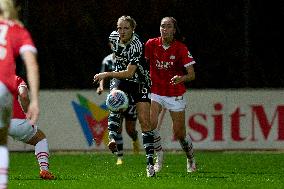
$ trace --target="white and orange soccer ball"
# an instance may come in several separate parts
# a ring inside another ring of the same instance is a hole
[[[119,111],[123,111],[127,109],[129,104],[128,98],[125,92],[122,91],[117,89],[114,89],[110,91],[111,92],[107,95],[106,102],[106,106],[107,106],[109,110],[116,112]]]

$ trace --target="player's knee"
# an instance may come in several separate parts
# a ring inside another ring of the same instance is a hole
[[[140,120],[139,122],[141,126],[142,131],[151,131],[152,129],[151,130],[151,125],[149,121],[144,120]]]
[[[40,130],[38,130],[34,136],[28,141],[27,140],[27,144],[29,144],[35,146],[37,143],[46,138],[45,134]]]
[[[140,125],[142,126],[140,127],[149,127],[150,129],[150,116],[151,115],[147,114],[147,112],[141,112],[138,116]]]
[[[39,141],[47,137],[46,136],[39,128],[36,134],[38,136],[36,137],[40,140]]]

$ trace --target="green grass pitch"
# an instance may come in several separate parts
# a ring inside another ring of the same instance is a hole
[[[48,188],[63,189],[98,189],[102,188],[121,189],[125,188],[134,189],[145,189],[150,188],[154,189],[163,188],[202,188],[206,189],[225,188],[234,188],[238,189],[247,188],[284,188],[284,156],[282,153],[268,152],[210,152],[197,151],[196,156],[198,171],[190,174],[186,173],[186,162],[184,153],[179,153],[166,152],[164,166],[161,172],[154,178],[147,178],[145,168],[145,156],[143,152],[138,155],[134,155],[129,152],[124,155],[124,164],[120,166],[116,166],[116,157],[111,154],[106,152],[70,153],[51,153],[50,162],[50,169],[56,175],[57,179],[50,181],[41,180],[38,175],[39,173],[37,162],[32,152],[22,153],[10,152],[9,189],[20,189],[24,188],[31,189],[44,189]]]

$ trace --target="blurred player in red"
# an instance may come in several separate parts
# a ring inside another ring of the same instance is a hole
[[[8,182],[8,175],[9,155],[7,147],[8,126],[9,128],[12,109],[12,95],[16,89],[15,78],[15,66],[16,68],[15,60],[18,55],[21,55],[26,68],[29,87],[30,87],[30,91],[31,101],[27,109],[26,115],[29,120],[30,124],[35,124],[38,119],[39,113],[39,100],[38,96],[39,90],[39,73],[38,64],[36,58],[36,49],[29,33],[20,23],[18,20],[17,13],[12,0],[0,0],[0,189],[7,188]]]
[[[178,30],[177,21],[172,17],[166,17],[161,20],[160,29],[160,37],[149,39],[145,45],[145,57],[150,65],[150,74],[152,83],[151,90],[151,111],[150,115],[152,128],[157,128],[159,115],[164,107],[169,110],[173,124],[173,131],[176,139],[179,141],[182,148],[185,152],[187,157],[187,172],[194,172],[196,168],[194,157],[192,141],[190,137],[186,137],[185,118],[185,113],[186,103],[183,94],[187,91],[183,82],[194,80],[195,76],[193,65],[195,62],[187,48],[184,44],[176,39],[176,35],[178,34]],[[161,171],[163,160],[163,151],[157,153],[157,160],[154,167],[156,172]]]
[[[40,168],[40,177],[43,179],[50,180],[55,178],[49,171],[49,153],[48,142],[44,133],[40,130],[36,124],[32,125],[30,124],[28,119],[26,119],[26,115],[25,113],[30,102],[28,91],[28,87],[22,78],[18,76],[15,76],[17,91],[13,95],[13,115],[10,124],[9,132],[8,134],[16,140],[35,146],[35,155],[39,164]]]

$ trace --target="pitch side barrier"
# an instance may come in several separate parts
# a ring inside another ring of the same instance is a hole
[[[193,90],[187,92],[184,96],[187,102],[188,106],[186,110],[186,121],[187,135],[191,137],[196,150],[273,150],[284,150],[284,90]],[[45,133],[49,142],[50,150],[57,151],[81,151],[107,150],[106,145],[108,142],[107,120],[108,112],[104,104],[107,93],[98,96],[94,90],[42,90],[40,93],[40,103],[41,111],[38,125]],[[174,138],[172,131],[171,120],[168,111],[165,115],[161,128],[161,136],[164,149],[169,150],[180,150],[180,145]],[[33,146],[26,145],[9,138],[9,147],[11,151],[28,151],[33,150]],[[132,143],[124,128],[123,135],[124,143],[124,147],[127,151],[132,149]],[[137,121],[137,129],[141,133],[140,127]],[[140,134],[140,144],[142,144],[142,139]]]

